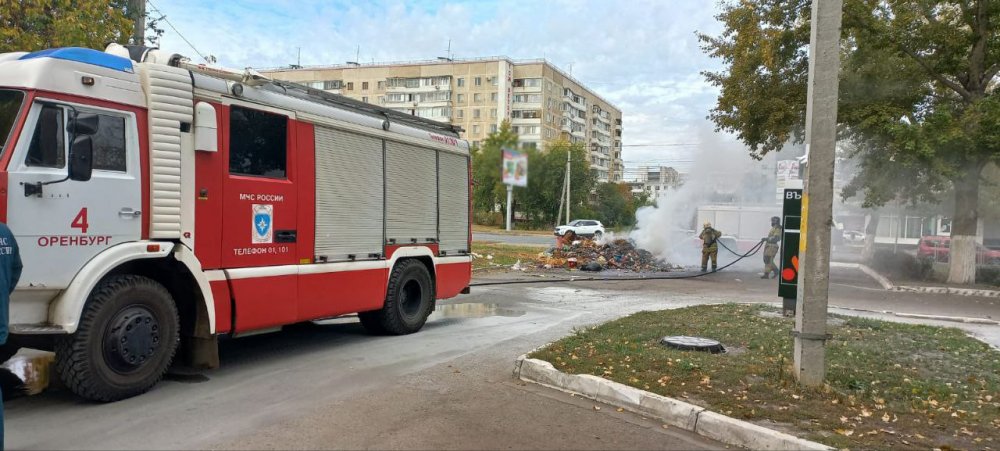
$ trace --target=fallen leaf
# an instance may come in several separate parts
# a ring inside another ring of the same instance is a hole
[[[847,417],[843,416],[841,416],[840,419],[841,422],[844,423],[848,423],[849,419]]]
[[[882,417],[882,421],[885,422],[890,422],[891,418],[889,414],[887,413],[885,413]]]
[[[620,412],[624,412],[624,409],[623,408],[619,408],[615,410],[620,413]]]
[[[797,400],[801,399],[801,396],[793,394],[794,395],[791,395],[793,399]]]
[[[833,431],[841,435],[848,436],[848,437],[853,435],[854,434],[854,430],[836,429]]]
[[[596,411],[600,411],[601,409],[602,408],[598,406],[594,406],[593,409]]]
[[[861,412],[861,416],[864,417],[870,417],[872,416],[872,412],[864,408],[862,408]]]

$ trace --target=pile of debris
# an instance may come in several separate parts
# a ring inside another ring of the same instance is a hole
[[[636,272],[654,272],[669,271],[675,268],[667,263],[659,260],[647,251],[636,247],[630,240],[618,239],[602,244],[593,240],[584,239],[552,248],[539,254],[537,264],[539,268],[550,269],[555,268],[578,269],[586,271],[601,271],[607,269],[612,269]]]

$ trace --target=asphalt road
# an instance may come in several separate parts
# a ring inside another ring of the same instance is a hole
[[[574,327],[597,323],[637,311],[718,302],[774,302],[774,280],[762,280],[748,272],[722,272],[700,278],[683,280],[578,282],[540,285],[509,285],[475,288],[473,292],[442,304],[421,333],[403,337],[368,337],[352,317],[323,324],[296,326],[279,333],[227,341],[222,348],[222,368],[191,376],[174,376],[143,396],[111,404],[88,404],[59,389],[9,402],[6,407],[7,446],[11,449],[126,449],[229,448],[252,449],[323,448],[412,448],[696,449],[719,448],[718,444],[637,416],[604,408],[595,411],[595,403],[516,381],[510,376],[516,356],[570,333]],[[831,305],[850,308],[1000,318],[999,299],[884,292],[854,273],[837,271],[831,289]],[[935,322],[964,329],[1000,347],[998,326]],[[487,275],[498,280],[524,274]]]

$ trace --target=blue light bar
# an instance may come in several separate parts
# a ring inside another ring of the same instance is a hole
[[[45,57],[79,62],[124,72],[133,73],[133,68],[131,60],[92,49],[73,47],[57,48],[44,50],[27,54],[18,59],[23,60]]]

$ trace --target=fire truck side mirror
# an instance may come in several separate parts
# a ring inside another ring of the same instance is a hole
[[[76,138],[72,143],[69,154],[69,160],[68,175],[70,180],[77,181],[90,181],[93,168],[93,163],[92,159],[93,153],[93,144],[91,136],[84,134]]]
[[[83,113],[79,113],[71,116],[71,121],[69,126],[71,135],[92,135],[96,134],[99,128],[99,116],[95,114]]]

